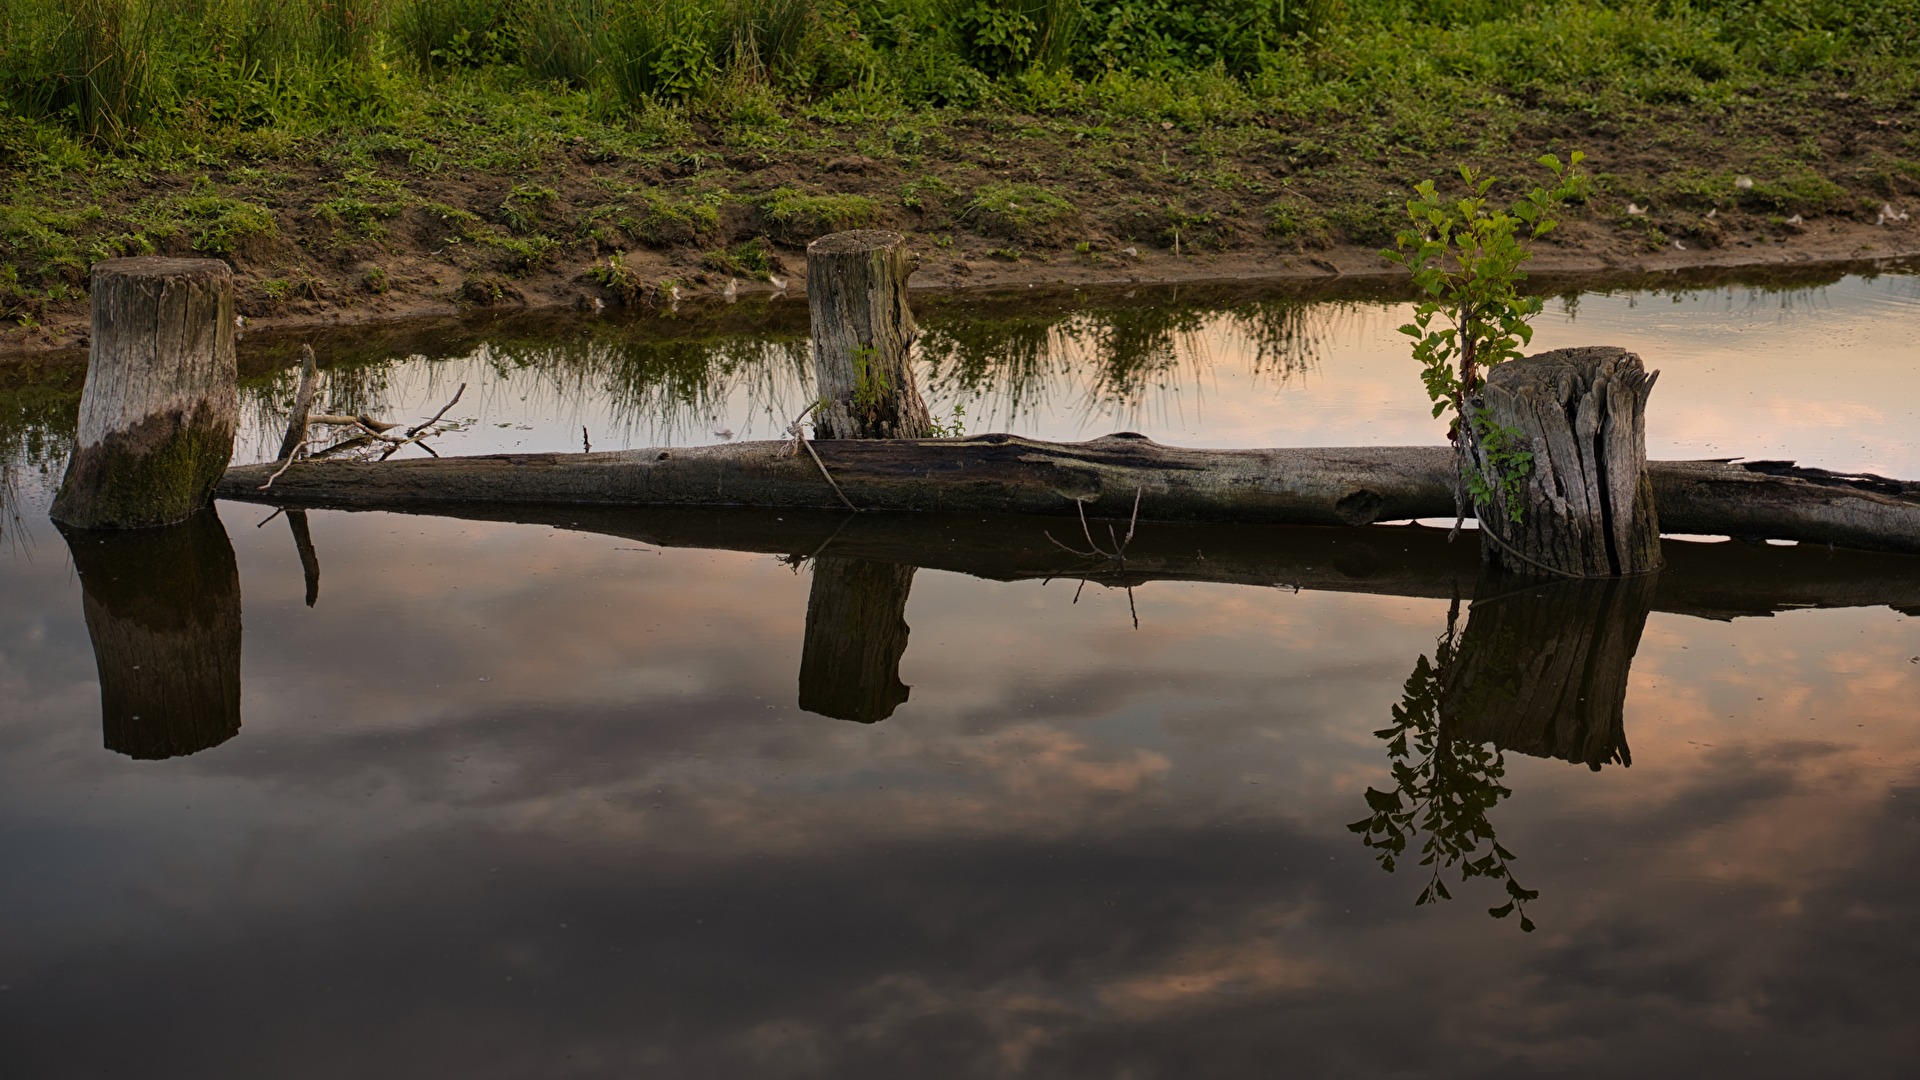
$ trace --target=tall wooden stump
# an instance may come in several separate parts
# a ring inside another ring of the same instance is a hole
[[[815,558],[799,678],[799,708],[837,719],[871,724],[888,718],[909,697],[910,689],[900,681],[899,669],[910,631],[903,616],[916,567],[833,555]]]
[[[1483,577],[1454,656],[1445,673],[1439,708],[1441,728],[1451,738],[1535,756],[1585,764],[1597,771],[1606,763],[1631,764],[1624,728],[1624,706],[1631,667],[1657,587],[1658,574],[1584,580],[1536,577],[1529,579],[1493,574]]]
[[[103,261],[94,267],[92,287],[92,344],[72,458],[50,514],[59,522],[83,528],[144,528],[181,521],[205,506],[230,459],[237,412],[233,290],[229,268],[221,261],[146,257]]]
[[[101,690],[103,743],[107,749],[141,760],[187,755],[215,746],[238,733],[240,726],[241,597],[235,554],[216,512],[210,508],[172,526],[138,531],[86,530],[61,526],[81,582],[85,618],[95,655]]]
[[[816,434],[823,439],[878,438],[925,438],[931,435],[931,420],[912,373],[908,351],[918,331],[907,302],[907,280],[912,268],[902,235],[887,230],[857,230],[820,236],[807,247],[808,290],[817,384],[822,404],[814,416]]]
[[[1532,469],[1520,494],[1521,520],[1512,521],[1508,497],[1498,493],[1481,515],[1483,529],[1492,529],[1496,538],[1483,546],[1491,563],[1523,575],[1544,572],[1580,577],[1596,577],[1640,573],[1660,567],[1659,525],[1645,455],[1645,406],[1658,372],[1646,373],[1638,355],[1612,347],[1586,347],[1553,351],[1497,365],[1489,373],[1480,400],[1485,416],[1495,424],[1520,432],[1519,446],[1533,453]],[[1497,476],[1502,471],[1483,448],[1476,465],[1483,476]]]

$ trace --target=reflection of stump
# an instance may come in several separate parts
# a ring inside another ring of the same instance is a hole
[[[190,754],[215,746],[237,734],[240,724],[241,599],[235,554],[216,513],[209,508],[174,526],[135,531],[63,530],[81,581],[85,616],[95,654],[101,687],[103,739],[106,748],[135,758],[154,759]]]
[[[1535,756],[1584,763],[1596,771],[1605,763],[1631,764],[1622,718],[1631,664],[1651,605],[1658,575],[1647,574],[1623,578],[1573,581],[1488,577],[1483,582],[1445,680],[1440,707],[1442,727],[1449,737]]]
[[[904,613],[916,567],[830,555],[815,558],[799,678],[799,707],[832,718],[868,723],[884,720],[908,699],[910,688],[901,683],[898,669],[910,635]]]
[[[1591,577],[1638,573],[1660,567],[1659,525],[1645,455],[1645,406],[1658,372],[1647,375],[1638,356],[1617,348],[1591,347],[1559,350],[1501,364],[1489,371],[1481,398],[1486,420],[1518,434],[1518,449],[1532,452],[1532,465],[1520,494],[1521,521],[1512,521],[1505,496],[1499,492],[1481,515],[1483,528],[1492,527],[1505,545],[1487,544],[1487,560],[1519,574],[1544,572]],[[1476,469],[1490,480],[1506,471],[1487,454],[1495,436],[1483,433]]]

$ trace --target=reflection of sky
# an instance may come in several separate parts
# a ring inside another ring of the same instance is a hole
[[[0,561],[0,1054],[18,1076],[1134,1076],[1363,1075],[1623,1074],[1902,1075],[1912,1057],[1920,824],[1920,625],[1885,608],[1809,611],[1725,623],[1654,613],[1629,684],[1630,770],[1509,757],[1511,796],[1491,814],[1535,900],[1536,935],[1484,916],[1498,896],[1469,882],[1449,905],[1414,909],[1417,874],[1382,875],[1345,825],[1365,815],[1364,789],[1389,783],[1377,729],[1446,619],[1444,601],[1160,582],[1125,593],[1058,582],[1004,584],[921,570],[908,605],[907,704],[872,727],[827,720],[794,707],[809,577],[769,557],[668,548],[535,526],[315,512],[321,600],[310,610],[287,527],[256,506],[223,506],[244,589],[243,723],[238,737],[192,757],[139,762],[102,750],[97,681],[77,583],[38,502],[31,544]],[[1912,475],[1912,321],[1869,316],[1901,283],[1848,281],[1780,311],[1777,299],[1585,298],[1571,327],[1549,310],[1538,343],[1617,340],[1663,369],[1654,454],[1719,453],[1713,443]],[[1168,441],[1240,444],[1395,442],[1431,437],[1387,309],[1348,309],[1312,371],[1283,382],[1234,367],[1235,329],[1206,329],[1205,356],[1124,420]],[[463,378],[482,389],[458,447],[559,446],[613,418],[584,392],[481,378],[448,361],[396,371],[392,415],[431,412]],[[1080,438],[1113,419],[1061,384],[1026,431]],[[733,389],[721,423],[786,403],[765,382]],[[1849,400],[1882,410],[1875,426],[1832,421]],[[633,431],[634,444],[698,437],[682,428]],[[1835,357],[1807,387],[1796,370],[1808,356]]]
[[[256,507],[225,506],[245,591],[244,726],[238,738],[189,758],[140,763],[101,750],[90,648],[61,553],[0,561],[0,692],[11,703],[0,736],[1,1044],[36,1077],[136,1070],[142,1075],[1262,1075],[1282,1055],[1307,1074],[1668,1073],[1752,1053],[1751,1074],[1893,1073],[1913,1047],[1908,1030],[1920,766],[1920,629],[1883,607],[1721,623],[1655,613],[1634,671],[1626,723],[1635,763],[1628,771],[1510,758],[1511,797],[1493,815],[1535,901],[1536,935],[1484,917],[1495,896],[1467,884],[1442,908],[1412,908],[1413,877],[1382,875],[1343,825],[1365,814],[1361,790],[1387,781],[1376,729],[1444,620],[1443,601],[1170,583],[1138,588],[1139,631],[1120,592],[919,573],[908,608],[910,702],[878,726],[831,722],[793,707],[808,577],[766,556],[670,549],[551,529],[387,515],[314,514],[322,597],[309,611],[288,533]]]
[[[1726,287],[1685,294],[1587,295],[1572,305],[1553,300],[1538,321],[1534,349],[1609,343],[1631,348],[1662,375],[1649,414],[1648,450],[1652,457],[1784,457],[1832,468],[1920,476],[1920,284],[1912,277],[1889,276],[1785,293]],[[937,387],[928,397],[937,416],[965,406],[969,431],[1008,430],[1045,438],[1084,439],[1121,429],[1137,430],[1167,443],[1214,446],[1371,445],[1431,442],[1440,438],[1398,327],[1409,321],[1406,304],[1326,303],[1307,308],[1298,325],[1300,351],[1287,357],[1260,356],[1260,338],[1244,320],[1222,314],[1203,318],[1199,329],[1168,334],[1171,351],[1141,382],[1142,393],[1120,399],[1101,391],[1098,333],[1074,322],[1049,336],[1047,375],[1014,406],[1003,392],[977,396]],[[760,363],[728,363],[726,375],[670,401],[609,391],[607,347],[582,346],[575,366],[558,363],[564,348],[531,360],[484,349],[466,359],[402,361],[387,370],[389,416],[409,420],[430,416],[463,381],[471,386],[454,415],[474,419],[474,426],[439,443],[455,452],[579,448],[583,428],[596,449],[713,442],[722,430],[738,438],[775,438],[811,395],[786,349],[773,349]],[[266,457],[277,434],[242,438],[255,457]],[[1284,371],[1287,358],[1307,369]]]

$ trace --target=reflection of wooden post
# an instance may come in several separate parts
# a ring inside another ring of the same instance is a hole
[[[169,527],[136,531],[62,529],[81,582],[85,617],[95,654],[101,688],[103,735],[106,748],[135,758],[154,759],[191,754],[230,739],[240,728],[241,599],[235,554],[217,514],[210,509]]]
[[[833,556],[815,558],[799,678],[799,706],[804,710],[839,719],[870,723],[888,718],[908,697],[911,689],[900,682],[899,667],[911,631],[903,618],[915,570],[913,566]]]
[[[1522,520],[1511,521],[1506,498],[1497,495],[1483,518],[1511,551],[1492,541],[1484,546],[1488,561],[1517,573],[1551,572],[1587,577],[1640,573],[1660,567],[1659,526],[1645,456],[1645,405],[1658,373],[1646,374],[1638,356],[1620,349],[1595,347],[1559,350],[1501,364],[1489,371],[1482,398],[1486,417],[1495,424],[1520,432],[1520,449],[1530,449],[1535,457],[1522,495]],[[1485,458],[1474,463],[1484,477],[1499,475],[1500,467]]]
[[[84,528],[142,528],[177,522],[209,504],[212,490],[230,461],[237,410],[233,292],[229,268],[221,261],[146,257],[103,261],[95,266],[92,287],[92,341],[73,454],[51,514],[59,522]]]
[[[814,418],[816,433],[822,439],[875,438],[925,438],[931,434],[930,417],[913,376],[908,353],[917,329],[907,302],[907,278],[912,271],[903,236],[886,230],[856,230],[824,236],[807,247],[808,289],[817,384],[822,403]]]
[[[1657,586],[1658,574],[1618,578],[1579,580],[1484,577],[1452,663],[1445,672],[1440,707],[1441,726],[1449,737],[1535,756],[1584,763],[1596,771],[1605,763],[1631,764],[1622,717],[1631,666]]]

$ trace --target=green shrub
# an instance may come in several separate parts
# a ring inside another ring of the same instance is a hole
[[[757,237],[726,249],[710,252],[703,256],[702,264],[709,269],[735,276],[764,280],[769,279],[777,267],[777,257],[766,238]]]
[[[826,233],[866,227],[874,223],[878,213],[878,205],[869,197],[847,194],[809,195],[790,187],[782,187],[761,198],[760,209],[770,226],[769,232],[776,239],[799,247]]]
[[[705,90],[718,72],[722,40],[719,11],[713,0],[630,0],[613,15],[607,31],[604,67],[619,99],[632,108],[654,99],[682,101]]]
[[[1067,199],[1037,184],[1025,183],[1001,183],[985,185],[975,190],[973,197],[961,217],[986,235],[1003,237],[1031,245],[1059,243],[1079,221],[1079,213]]]

